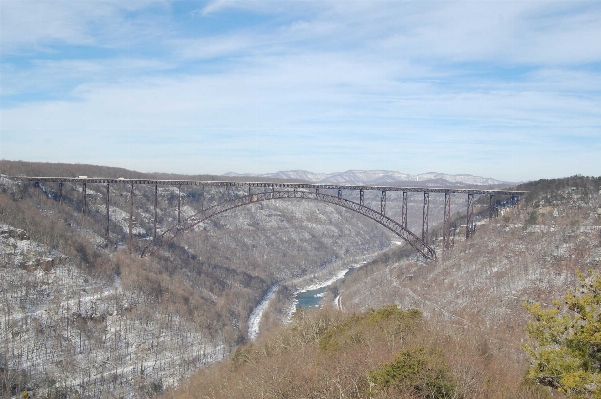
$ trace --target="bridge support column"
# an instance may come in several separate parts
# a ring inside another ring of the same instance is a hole
[[[386,192],[384,189],[381,194],[381,213],[384,217],[385,216],[386,206]]]
[[[201,187],[201,210],[204,210],[205,194],[205,187],[204,183]]]
[[[158,197],[158,184],[155,184],[155,188],[154,205],[154,209],[153,228],[154,232],[153,237],[154,240],[156,240],[157,230],[157,226],[156,228],[157,222],[157,217]]]
[[[466,220],[466,240],[469,239],[472,234],[473,212],[473,210],[474,194],[470,193],[468,193],[467,215]]]
[[[85,217],[87,205],[86,192],[86,182],[83,183],[82,192],[82,199],[83,203],[82,208],[82,213]]]
[[[63,186],[63,182],[59,182],[59,199],[58,203],[62,205],[62,200]]]
[[[429,200],[429,192],[424,192],[423,214],[422,238],[422,241],[427,244],[428,243],[427,238],[428,240],[428,222]]]
[[[364,206],[364,190],[362,189],[360,189],[360,205]]]
[[[128,246],[130,253],[133,249],[133,223],[134,201],[134,184],[132,181],[130,188],[130,207],[129,228],[129,239]]]
[[[181,223],[181,184],[179,184],[178,187],[178,205],[177,220],[177,224],[180,225]],[[202,207],[201,208],[202,210]]]
[[[451,202],[451,191],[445,191],[444,217],[443,230],[443,250],[450,250],[450,234]]]
[[[342,189],[340,188],[338,188],[338,198],[342,198]]]
[[[495,196],[494,194],[490,194],[489,199],[489,220],[492,220],[493,216],[494,218],[495,204]]]
[[[110,218],[110,185],[111,184],[107,183],[106,188],[106,236],[107,240],[108,240],[110,232],[109,228]]]
[[[407,213],[408,209],[407,198],[407,191],[403,191],[402,194],[402,217],[401,224],[404,229],[407,229]]]

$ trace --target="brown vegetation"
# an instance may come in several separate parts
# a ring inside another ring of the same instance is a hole
[[[526,366],[522,361],[496,353],[486,343],[486,338],[472,330],[468,336],[431,329],[417,310],[401,311],[393,305],[359,314],[348,314],[331,310],[301,313],[297,315],[291,325],[272,331],[256,343],[239,348],[229,360],[200,372],[178,389],[167,394],[165,398],[383,398],[516,398],[550,398],[547,390],[524,381],[523,377]]]

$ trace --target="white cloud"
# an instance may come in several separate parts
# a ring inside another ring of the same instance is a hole
[[[10,16],[24,23],[3,25],[3,44],[14,57],[3,62],[0,92],[6,99],[1,110],[0,140],[2,157],[32,159],[73,156],[79,159],[135,160],[134,168],[159,171],[151,162],[159,158],[168,171],[221,173],[226,171],[259,172],[298,168],[328,171],[351,169],[395,169],[412,173],[430,171],[482,174],[474,169],[490,170],[493,177],[509,180],[578,173],[601,174],[592,154],[601,153],[600,70],[600,8],[593,3],[485,2],[296,2],[288,9],[279,2],[211,2],[188,22],[148,12],[154,3],[138,3],[126,13],[119,3],[44,2],[44,13],[12,4],[0,3]],[[92,48],[124,46],[125,52],[106,56],[36,59],[33,42],[60,55],[59,42],[66,46],[83,44]],[[260,22],[237,25],[226,18],[229,11],[261,15]],[[54,100],[21,100],[19,94],[52,91]],[[24,51],[34,55],[26,68],[13,58]],[[57,23],[40,27],[42,15],[53,15]],[[221,23],[230,24],[215,31],[204,27]],[[170,11],[169,4],[160,3],[156,7]]]
[[[5,0],[0,2],[0,44],[4,55],[12,53],[28,53],[40,51],[53,51],[49,46],[58,44],[81,45],[121,46],[132,41],[141,39],[140,33],[147,38],[152,34],[152,30],[142,24],[126,19],[125,13],[144,9],[153,6],[164,8],[169,4],[165,1],[152,1],[138,0],[131,2],[97,1],[29,1]]]

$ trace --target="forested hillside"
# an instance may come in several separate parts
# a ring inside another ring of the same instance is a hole
[[[200,372],[163,398],[241,398],[390,398],[411,399],[426,398],[503,399],[539,399],[552,397],[549,390],[523,378],[525,371],[524,364],[490,346],[487,336],[474,331],[468,334],[458,329],[440,329],[423,318],[421,312],[415,309],[404,311],[393,305],[356,314],[329,310],[297,314],[291,325],[278,328],[255,343],[238,349],[228,360]]]
[[[58,201],[58,183],[36,185],[11,181],[6,175],[36,175],[168,178],[211,178],[206,176],[149,175],[118,169],[88,165],[42,164],[1,161],[0,170],[5,176],[0,178],[1,269],[2,301],[0,324],[0,397],[28,389],[43,398],[77,394],[86,397],[104,397],[110,389],[114,394],[143,397],[175,384],[203,365],[219,359],[247,340],[249,315],[270,287],[287,279],[322,273],[335,273],[331,269],[343,260],[375,253],[391,245],[391,235],[366,220],[351,218],[341,210],[318,204],[301,204],[289,202],[260,204],[226,214],[200,226],[196,232],[185,237],[157,256],[140,260],[138,252],[152,234],[153,187],[136,187],[134,225],[136,250],[130,254],[127,248],[129,187],[111,185],[110,236],[105,235],[105,185],[87,185],[88,215],[82,216],[82,189],[74,184],[64,184],[61,205]],[[177,189],[162,186],[159,191],[159,231],[173,225],[177,219]],[[182,189],[182,217],[199,212],[203,198],[205,207],[226,193],[216,191],[201,192],[199,188]],[[283,285],[278,295],[283,300],[271,308],[271,323],[285,318],[289,309],[290,292]]]
[[[519,206],[502,208],[499,217],[490,221],[481,218],[476,235],[467,241],[457,234],[453,248],[436,262],[422,262],[407,248],[393,248],[330,287],[324,300],[325,312],[297,314],[290,326],[276,331],[254,344],[240,349],[227,361],[198,374],[168,397],[211,398],[276,397],[427,398],[527,398],[564,397],[559,393],[524,377],[531,361],[523,347],[529,340],[525,326],[533,317],[523,304],[538,302],[549,304],[575,286],[577,270],[601,270],[601,179],[575,176],[567,179],[543,180],[522,185],[516,189],[529,191]],[[396,305],[374,311],[389,302]],[[459,217],[454,224],[462,224]]]
[[[128,252],[129,186],[111,185],[110,235],[106,235],[105,185],[87,184],[88,214],[82,215],[82,188],[76,184],[64,184],[61,204],[58,200],[58,183],[37,184],[14,181],[6,176],[31,175],[189,179],[211,179],[215,177],[150,174],[90,165],[46,164],[0,161],[0,277],[2,288],[0,323],[0,396],[15,395],[25,390],[40,398],[71,397],[107,397],[109,391],[116,396],[148,397],[182,383],[199,369],[227,356],[239,346],[248,343],[253,327],[267,332],[289,318],[294,292],[303,286],[328,279],[344,269],[389,250],[330,288],[323,302],[352,313],[393,303],[403,309],[418,308],[431,330],[458,340],[453,331],[477,331],[479,342],[496,354],[511,354],[515,375],[521,375],[525,360],[521,348],[527,316],[522,305],[524,301],[549,301],[574,283],[574,270],[599,267],[599,179],[579,177],[530,183],[517,188],[530,191],[519,208],[501,207],[499,218],[488,222],[486,201],[480,200],[477,235],[466,242],[460,233],[465,200],[455,196],[453,204],[454,248],[444,257],[440,256],[440,232],[435,223],[442,219],[442,198],[431,198],[431,241],[439,253],[440,261],[424,263],[407,247],[395,245],[396,237],[369,220],[342,209],[314,202],[282,201],[253,204],[212,219],[152,257],[140,259],[139,251],[152,235],[154,187],[136,186],[134,219],[135,249]],[[228,195],[218,189],[182,188],[182,217],[188,217]],[[177,187],[159,187],[158,233],[177,223]],[[410,197],[410,229],[421,229],[421,197]],[[267,292],[275,294],[255,327],[248,325],[251,315]],[[387,210],[394,217],[400,215],[400,206],[391,201]],[[365,200],[377,209],[379,192]],[[391,358],[381,358],[382,365],[395,361]],[[336,320],[347,316],[329,315]]]

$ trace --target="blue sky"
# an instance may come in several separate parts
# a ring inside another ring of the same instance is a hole
[[[0,0],[0,159],[101,164],[147,171],[220,174],[225,172],[260,173],[297,169],[326,173],[354,169],[383,169],[415,174],[424,172],[467,173],[510,181],[520,181],[577,174],[601,176],[601,2],[523,2],[290,1],[44,1]]]

